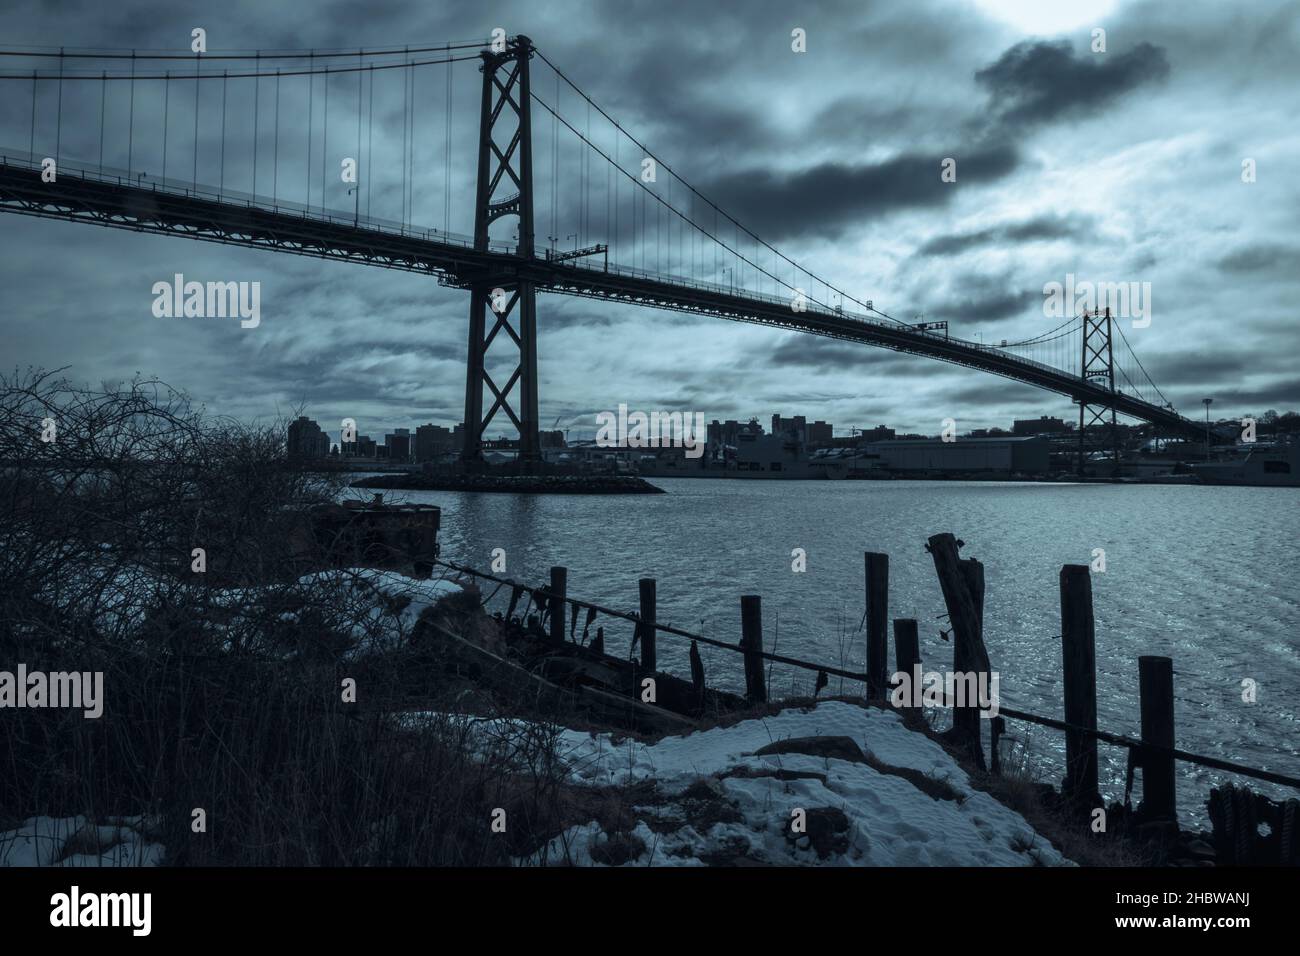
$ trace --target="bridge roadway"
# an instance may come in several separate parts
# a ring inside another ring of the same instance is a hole
[[[475,250],[469,237],[269,199],[172,181],[144,180],[148,177],[61,165],[56,183],[43,183],[38,166],[27,155],[0,154],[0,211],[31,215],[368,264],[436,276],[442,284],[462,288],[479,282],[508,283],[513,278],[534,281],[539,290],[691,313],[790,329],[892,349],[985,371],[1100,406],[1157,426],[1165,434],[1204,440],[1206,426],[1169,409],[993,347],[811,304],[804,312],[794,312],[788,299],[621,267],[516,255],[512,244],[493,242],[488,250]]]

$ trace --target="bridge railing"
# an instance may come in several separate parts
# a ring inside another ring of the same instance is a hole
[[[1002,360],[1015,362],[1062,376],[1070,376],[1069,372],[1048,364],[1024,357],[996,346],[916,328],[905,323],[879,320],[860,310],[830,307],[810,299],[810,304],[804,313],[831,319],[849,319],[881,330],[906,332],[911,335],[997,356]],[[557,268],[599,274],[611,274],[647,280],[691,290],[731,296],[780,308],[790,308],[790,297],[767,294],[732,285],[727,285],[611,263],[607,267],[575,260],[561,264],[551,263]]]
[[[362,228],[394,235],[473,248],[473,236],[431,228],[423,228],[392,220],[278,198],[262,196],[224,187],[218,188],[183,180],[151,176],[143,172],[133,172],[115,167],[83,164],[61,159],[57,167],[58,176],[71,175],[79,179],[212,202],[228,203],[283,215],[294,215],[311,221]],[[42,161],[26,151],[4,149],[0,154],[0,163],[13,167],[28,168],[39,174]],[[513,242],[492,241],[489,245],[490,251],[513,255],[516,247]]]

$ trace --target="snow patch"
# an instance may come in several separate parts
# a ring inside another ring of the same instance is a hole
[[[0,832],[0,867],[115,867],[160,865],[165,853],[164,847],[151,839],[154,823],[143,817],[110,818],[109,825],[96,825],[82,815],[59,818],[43,816],[26,819],[16,830]]]
[[[594,786],[656,781],[659,792],[677,805],[634,808],[639,821],[632,834],[644,842],[647,851],[625,865],[693,865],[739,858],[778,865],[966,866],[1071,865],[1022,816],[971,785],[967,774],[938,744],[922,734],[905,728],[896,713],[828,700],[808,709],[786,709],[775,715],[647,744],[627,739],[616,745],[609,734],[561,733],[559,743],[573,782]],[[757,756],[754,752],[775,741],[815,736],[847,736],[869,756],[887,766],[918,771],[956,791],[957,800],[932,797],[901,777],[852,760],[792,753]],[[596,821],[571,828],[550,842],[544,853],[520,862],[595,864],[591,849],[606,839]],[[704,779],[718,791],[719,805],[731,808],[723,820],[692,824],[692,786]],[[802,838],[789,832],[792,810],[820,811],[818,822],[826,839],[817,840],[812,824]],[[665,825],[675,815],[680,826]]]

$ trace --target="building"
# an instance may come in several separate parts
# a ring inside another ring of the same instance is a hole
[[[456,450],[455,437],[451,429],[441,426],[430,424],[426,424],[417,427],[415,437],[415,456],[414,460],[418,463],[433,461],[446,454]]]
[[[868,443],[862,446],[864,452],[878,457],[880,466],[897,472],[924,472],[1026,474],[1039,474],[1048,472],[1050,443],[1042,437],[1006,437],[1002,438],[968,438],[947,442],[938,439],[894,440]]]
[[[807,425],[805,416],[795,416],[791,418],[783,418],[775,413],[771,420],[771,435],[781,435],[788,431],[795,431],[799,436],[801,441],[805,440]]]
[[[385,436],[385,445],[387,449],[387,458],[392,463],[406,463],[410,461],[412,449],[409,429],[399,428]]]
[[[1016,436],[1027,436],[1069,433],[1073,429],[1061,419],[1043,416],[1037,419],[1015,420],[1013,424],[1012,434]]]
[[[341,444],[341,455],[346,458],[376,458],[376,444],[375,440],[366,435],[357,435],[355,441]]]
[[[541,430],[539,433],[539,446],[543,449],[562,449],[566,447],[566,439],[563,431],[558,429],[553,430]]]
[[[297,420],[289,424],[287,436],[287,453],[290,458],[307,459],[323,458],[329,455],[331,443],[328,436],[314,420],[301,416]]]
[[[762,426],[758,424],[757,419],[752,419],[747,423],[741,423],[735,420],[729,420],[722,422],[715,420],[708,425],[706,431],[708,444],[712,447],[721,446],[736,446],[741,435],[759,435],[763,434]]]
[[[779,415],[773,415],[771,421],[771,434],[785,436],[793,432],[805,447],[825,447],[832,443],[833,426],[821,420],[809,423],[804,416],[795,416],[791,418],[784,418]]]

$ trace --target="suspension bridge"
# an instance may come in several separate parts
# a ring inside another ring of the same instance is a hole
[[[7,86],[0,110],[0,208],[9,212],[348,261],[426,274],[470,294],[463,461],[479,462],[488,426],[502,413],[519,433],[519,456],[526,469],[540,461],[537,365],[537,292],[577,296],[772,326],[895,350],[976,369],[1067,396],[1079,406],[1080,462],[1086,443],[1118,460],[1116,413],[1150,423],[1163,435],[1205,438],[1207,426],[1180,415],[1147,374],[1110,311],[1076,315],[1050,331],[1021,341],[976,342],[950,335],[946,322],[904,322],[859,299],[768,243],[698,190],[579,87],[525,36],[382,49],[180,52],[21,48],[0,50],[0,78]]]

